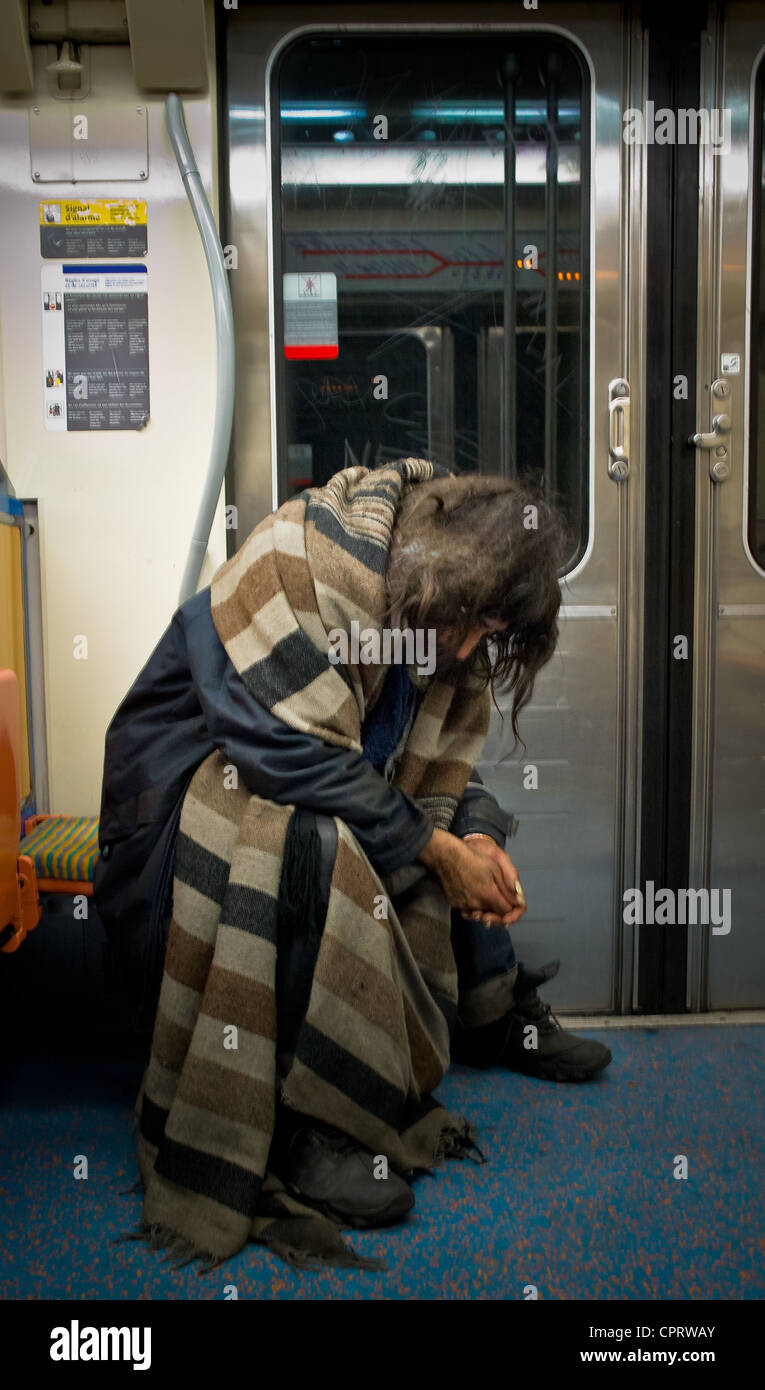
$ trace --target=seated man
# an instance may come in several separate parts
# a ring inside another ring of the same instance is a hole
[[[136,1027],[153,1028],[151,1053],[137,1102],[139,1164],[146,1194],[139,1237],[219,1263],[254,1238],[287,1256],[352,1262],[334,1227],[379,1225],[400,1219],[415,1204],[409,1176],[476,1147],[473,1127],[449,1115],[431,1096],[453,1058],[480,1066],[500,1065],[558,1079],[590,1077],[610,1062],[608,1049],[563,1032],[535,991],[558,965],[528,972],[516,964],[507,929],[527,910],[517,871],[503,848],[508,820],[473,771],[488,729],[490,685],[513,693],[512,728],[556,642],[562,531],[555,511],[507,480],[449,474],[427,461],[409,459],[374,470],[354,467],[285,504],[258,526],[205,590],[183,605],[109,726],[94,895],[127,988],[142,995]],[[537,1048],[524,1046],[529,1023],[536,1027]]]

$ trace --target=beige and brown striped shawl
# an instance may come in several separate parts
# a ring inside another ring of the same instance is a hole
[[[251,794],[217,751],[205,759],[191,781],[182,808],[174,869],[172,917],[151,1052],[136,1106],[138,1158],[145,1191],[143,1219],[133,1239],[148,1239],[180,1262],[204,1253],[211,1269],[254,1239],[296,1263],[312,1260],[380,1267],[348,1250],[336,1225],[290,1196],[268,1168],[277,1088],[284,1104],[340,1128],[401,1173],[431,1168],[442,1156],[463,1156],[475,1137],[471,1126],[447,1113],[431,1096],[449,1066],[448,1012],[457,1003],[457,975],[450,939],[450,910],[438,881],[417,862],[381,881],[337,810],[338,841],[328,906],[307,1012],[286,1072],[276,1055],[276,921],[285,838],[292,809]],[[385,573],[397,508],[406,490],[444,471],[425,460],[405,459],[373,471],[359,466],[338,473],[324,488],[308,489],[263,521],[211,581],[211,605],[216,630],[240,676],[256,699],[291,727],[361,752],[361,723],[381,690],[385,668],[332,666],[327,633],[357,620],[363,628],[381,629],[386,601]],[[447,830],[488,728],[489,696],[475,686],[432,679],[424,695],[393,781]]]

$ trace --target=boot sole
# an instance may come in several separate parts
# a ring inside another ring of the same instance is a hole
[[[414,1200],[404,1208],[402,1204],[398,1209],[392,1207],[380,1213],[367,1216],[343,1212],[333,1207],[331,1203],[309,1197],[292,1184],[284,1184],[293,1197],[337,1223],[356,1229],[371,1229],[395,1224],[401,1221],[414,1208]]]
[[[573,1081],[578,1082],[587,1080],[604,1070],[613,1061],[610,1055],[600,1063],[584,1068],[565,1067],[561,1064],[552,1062],[547,1065],[520,1064],[511,1066],[507,1061],[503,1065],[508,1069],[514,1070],[541,1079],[548,1079],[558,1081]]]
[[[514,1071],[541,1079],[548,1079],[558,1081],[584,1081],[604,1070],[613,1061],[610,1053],[604,1060],[588,1067],[575,1068],[551,1061],[546,1064],[535,1063],[525,1057],[515,1062],[497,1059],[492,1061],[476,1060],[464,1055],[453,1055],[451,1060],[458,1065],[465,1065],[480,1070],[489,1070],[495,1068],[501,1068]]]

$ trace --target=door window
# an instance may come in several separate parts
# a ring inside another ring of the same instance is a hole
[[[565,511],[572,531],[570,569],[587,546],[589,343],[589,82],[576,47],[551,36],[432,34],[302,36],[286,49],[273,74],[272,102],[276,189],[277,421],[281,500],[355,462],[373,466],[405,455],[427,456],[459,473],[478,471],[538,480]]]

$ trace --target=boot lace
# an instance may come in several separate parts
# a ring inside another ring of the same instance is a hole
[[[535,990],[522,998],[520,1002],[516,1007],[518,1014],[538,1026],[539,1030],[544,1033],[549,1033],[562,1030],[562,1026],[553,1013],[550,1005],[542,1002]]]

